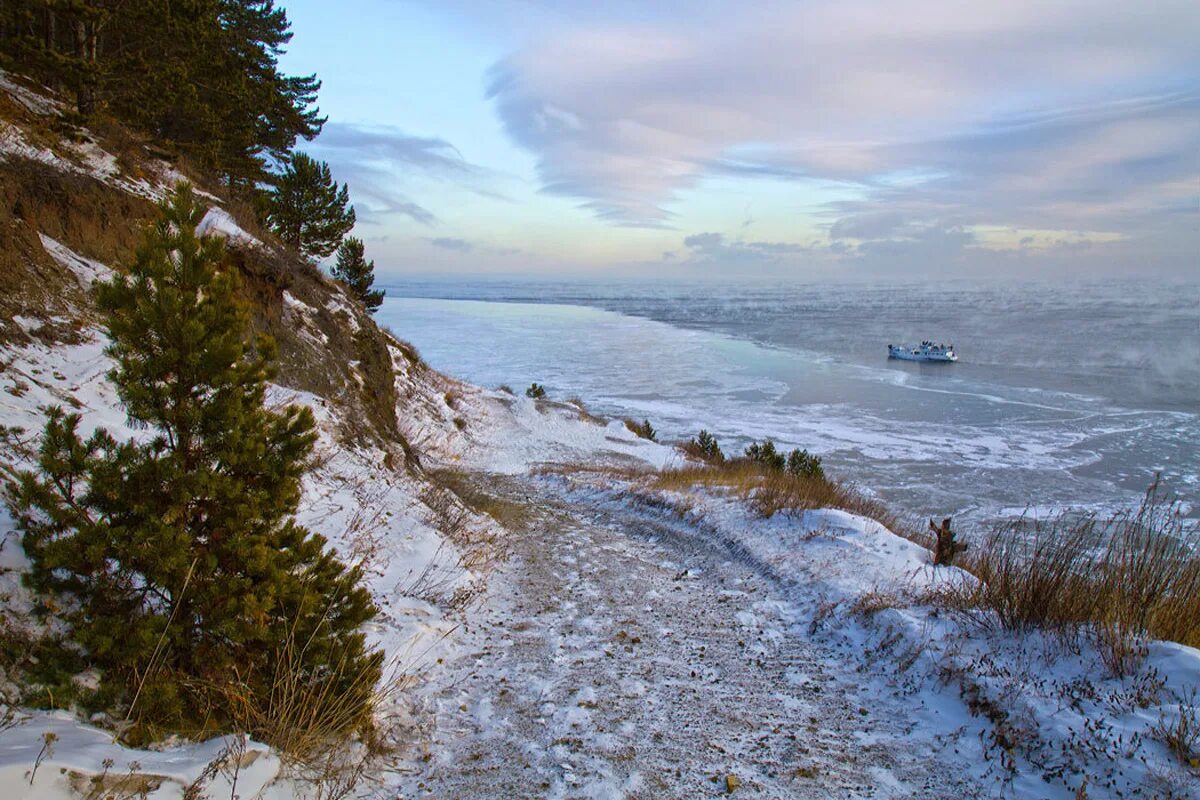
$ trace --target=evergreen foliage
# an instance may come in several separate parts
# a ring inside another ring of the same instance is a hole
[[[640,424],[631,419],[627,419],[625,422],[626,427],[638,437],[652,441],[657,441],[657,432],[652,426],[648,419],[644,419]]]
[[[545,398],[546,393],[545,388],[534,381],[527,389],[525,393],[527,397],[535,399]]]
[[[6,493],[32,566],[25,580],[56,610],[66,629],[58,649],[79,655],[101,675],[97,703],[124,710],[146,735],[176,730],[193,736],[228,729],[237,713],[230,698],[267,707],[280,663],[293,664],[292,676],[322,696],[334,694],[364,710],[381,665],[381,655],[367,651],[360,628],[376,611],[356,569],[344,566],[322,538],[294,522],[302,478],[316,435],[310,410],[296,405],[273,411],[263,406],[274,346],[266,336],[250,343],[248,312],[237,299],[237,274],[221,267],[225,252],[220,239],[196,237],[195,229],[206,210],[183,185],[162,208],[129,273],[97,287],[98,306],[106,316],[113,381],[131,424],[145,434],[123,443],[101,428],[83,438],[78,415],[50,409],[35,470],[21,472]]]
[[[381,304],[385,293],[381,290],[370,289],[374,281],[374,261],[365,261],[363,241],[354,237],[348,237],[338,249],[336,263],[332,270],[332,276],[343,282],[363,304],[369,313],[374,313]]]
[[[346,234],[353,228],[356,220],[354,209],[349,206],[348,186],[343,184],[340,189],[332,177],[328,164],[313,159],[303,153],[295,153],[291,157],[285,170],[279,177],[269,203],[268,222],[282,240],[296,248],[305,258],[316,259],[325,258],[337,250]]]
[[[759,463],[772,470],[782,471],[786,465],[786,459],[784,455],[778,452],[774,443],[771,439],[767,439],[761,444],[753,442],[745,449],[745,455],[749,460]]]
[[[809,453],[806,449],[795,449],[789,454],[786,468],[787,472],[798,477],[821,478],[825,477],[820,457]]]
[[[313,106],[320,83],[315,76],[290,77],[279,72],[278,59],[292,36],[286,14],[270,0],[188,0],[167,3],[160,0],[6,0],[0,7],[0,66],[25,73],[46,84],[72,93],[82,116],[105,108],[124,122],[224,175],[232,186],[249,190],[269,177],[268,166],[283,161],[298,138],[313,139],[325,122]]]
[[[706,430],[701,429],[696,438],[691,440],[685,448],[689,453],[706,462],[714,464],[719,464],[725,462],[725,456],[714,436]]]
[[[809,453],[807,450],[795,449],[786,455],[778,450],[772,439],[767,439],[761,444],[753,442],[745,450],[745,458],[762,465],[772,471],[786,472],[797,477],[824,479],[825,476],[820,457]]]

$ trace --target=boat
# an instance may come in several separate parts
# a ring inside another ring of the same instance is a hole
[[[927,340],[921,342],[918,346],[912,347],[888,344],[888,350],[889,358],[912,361],[927,362],[940,362],[945,363],[954,362],[958,360],[953,344],[941,344]]]

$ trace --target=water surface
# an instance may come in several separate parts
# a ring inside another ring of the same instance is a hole
[[[434,367],[482,385],[544,383],[553,397],[582,397],[595,413],[649,418],[666,440],[688,438],[702,427],[715,433],[727,452],[739,452],[750,440],[769,436],[785,447],[804,447],[822,455],[830,472],[859,483],[913,515],[953,514],[978,519],[1058,507],[1110,508],[1134,501],[1159,471],[1178,494],[1194,501],[1200,486],[1200,285],[1112,283],[1088,285],[803,286],[523,281],[424,281],[391,285],[378,319],[415,345]],[[953,365],[888,361],[885,345],[927,338],[956,344],[961,360]]]

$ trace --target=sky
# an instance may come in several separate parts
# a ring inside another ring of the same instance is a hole
[[[902,278],[1200,275],[1200,3],[1174,0],[861,0],[769,2],[702,0],[526,0],[508,3],[461,0],[294,0],[284,3],[295,35],[280,63],[289,74],[317,74],[323,82],[319,104],[328,120],[320,137],[299,147],[330,164],[336,178],[348,183],[364,241],[380,275],[519,274],[643,277]]]

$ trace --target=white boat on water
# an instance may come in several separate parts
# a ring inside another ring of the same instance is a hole
[[[954,362],[958,360],[953,344],[943,344],[930,341],[924,341],[916,347],[908,347],[889,344],[888,349],[889,358],[912,361],[931,362]]]

